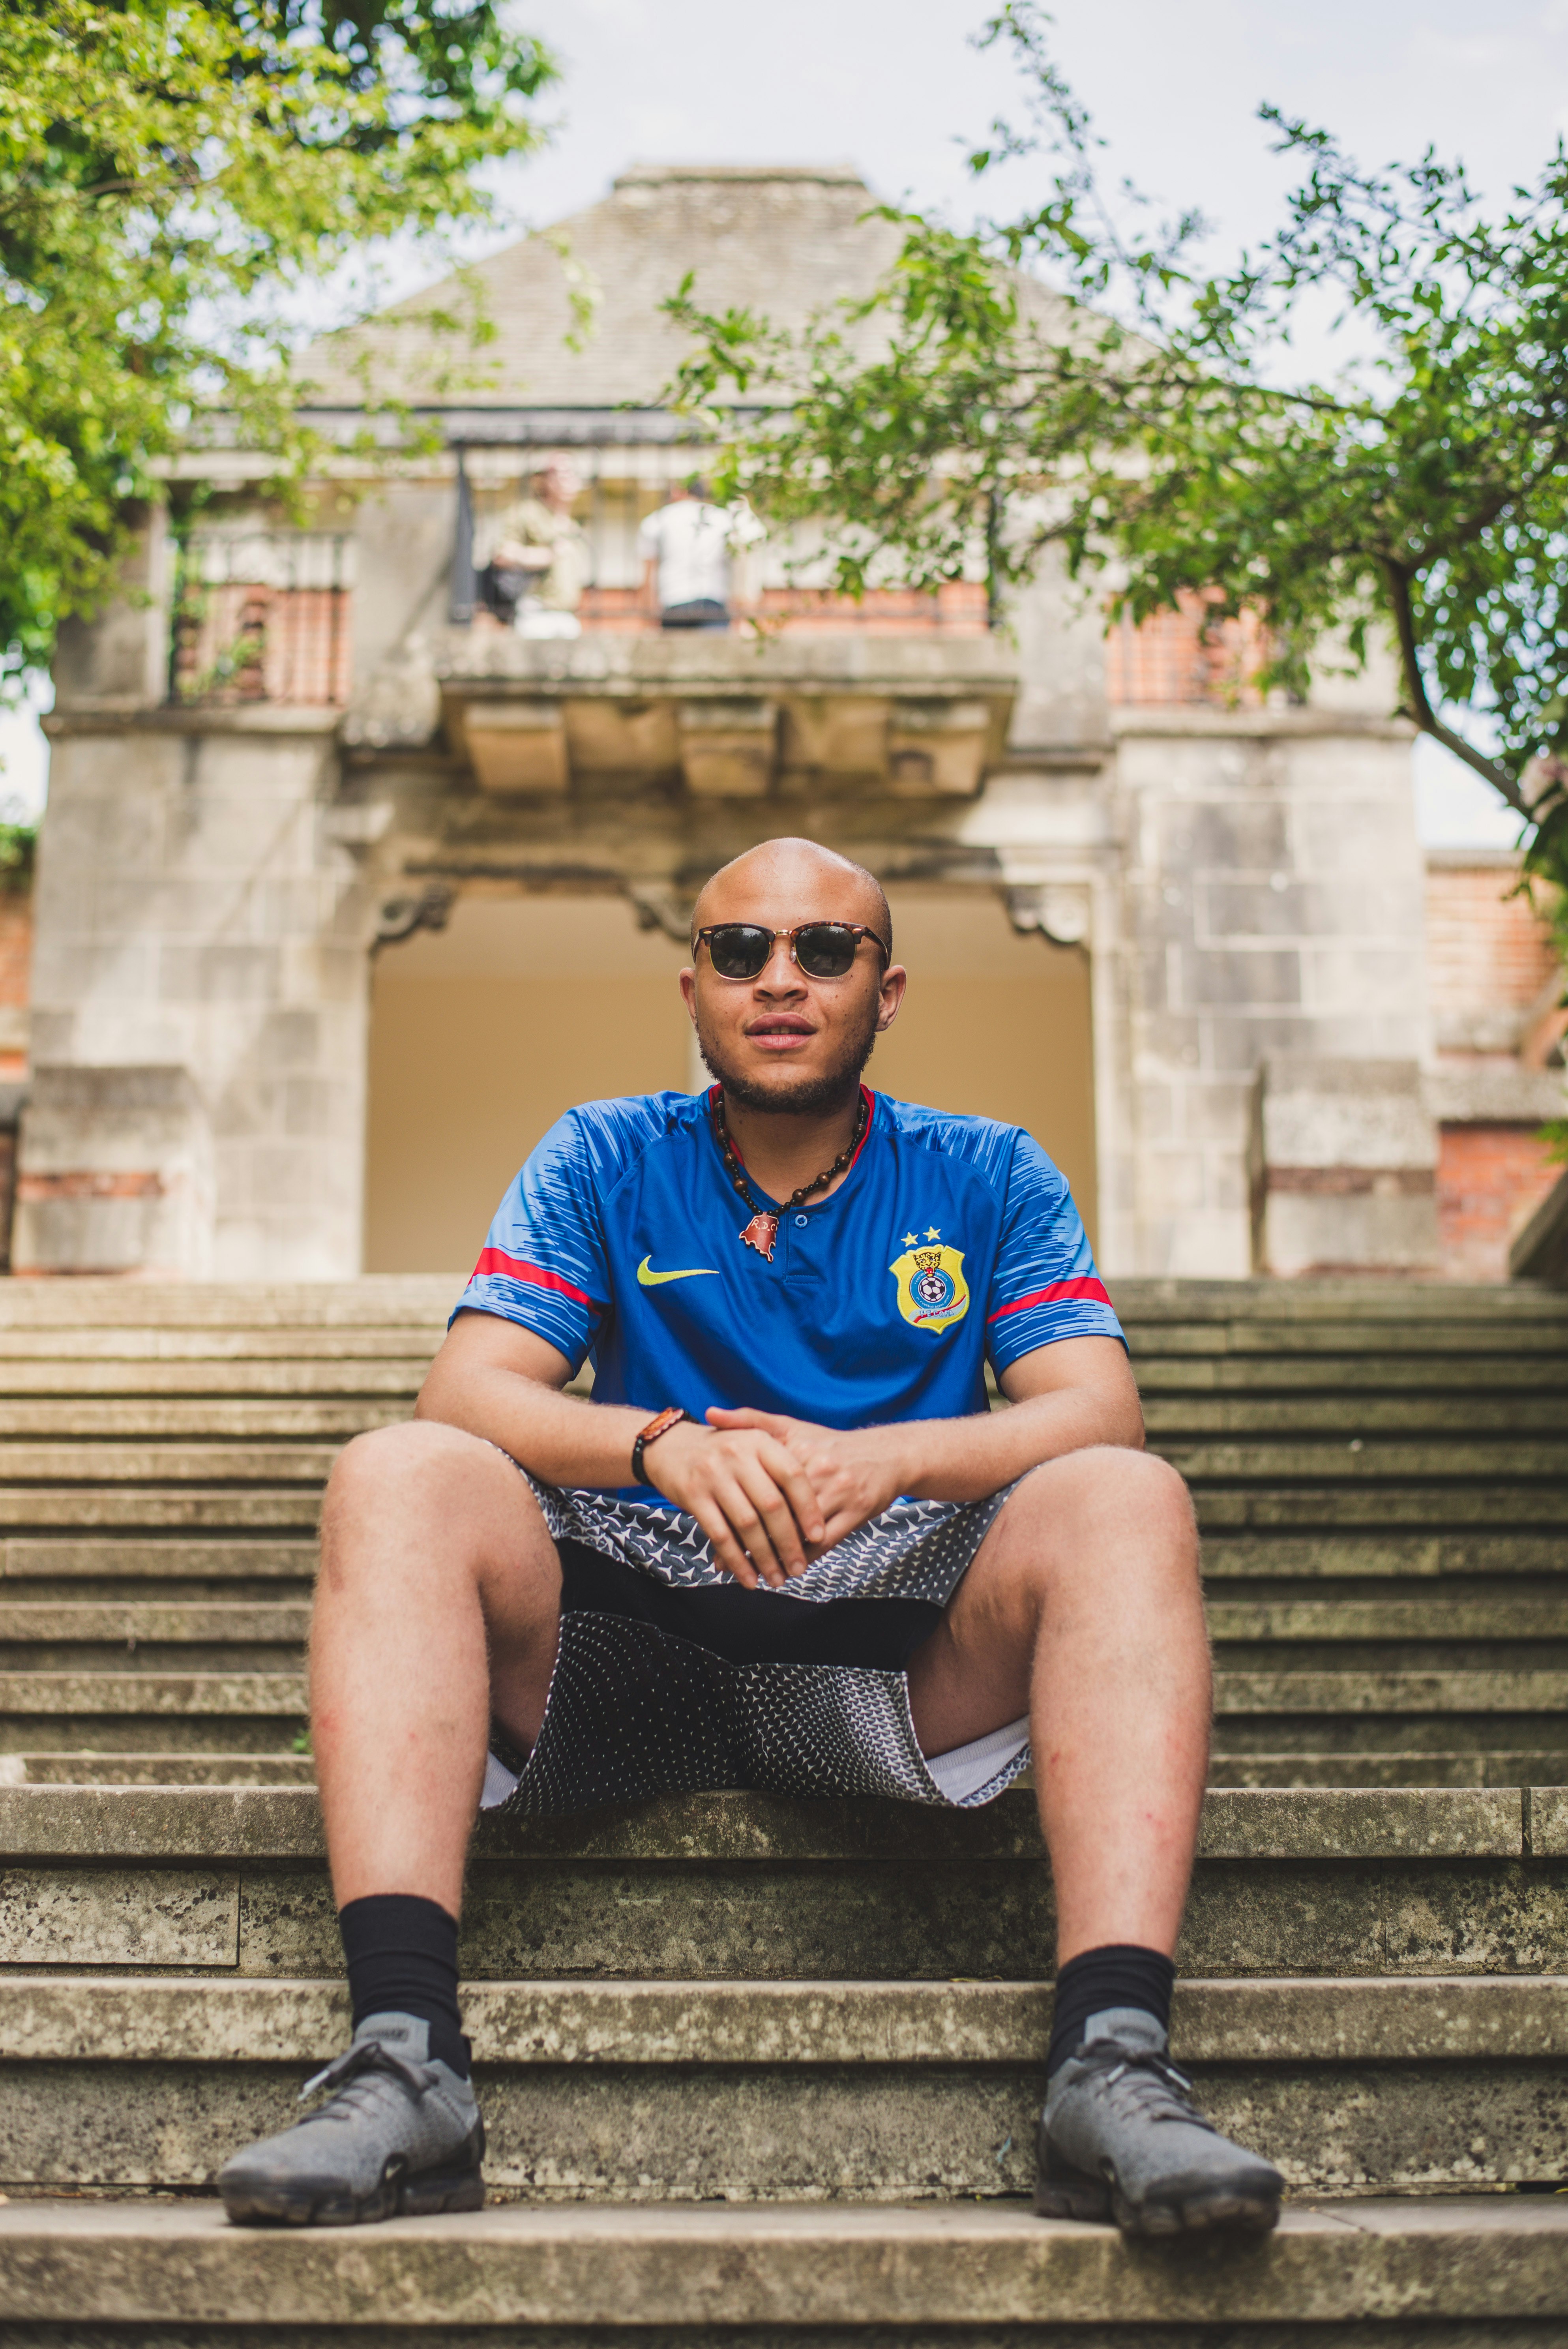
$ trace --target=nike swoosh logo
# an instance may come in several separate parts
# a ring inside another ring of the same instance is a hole
[[[651,1269],[651,1258],[645,1256],[637,1268],[636,1278],[640,1286],[650,1287],[671,1281],[698,1277],[718,1277],[717,1268],[702,1268],[681,1270],[655,1271]]]

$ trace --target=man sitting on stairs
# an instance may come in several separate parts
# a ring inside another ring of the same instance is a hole
[[[218,2180],[232,2219],[336,2223],[480,2206],[483,2137],[458,2007],[458,1923],[467,1840],[481,1804],[542,1816],[710,1788],[974,1806],[991,1800],[1030,1763],[1054,1877],[1059,1942],[1037,2208],[1151,2235],[1264,2230],[1276,2220],[1282,2178],[1201,2118],[1166,2051],[1173,1964],[1205,1784],[1211,1685],[1191,1509],[1178,1475],[1143,1452],[1140,1409],[1118,1324],[1064,1179],[1026,1132],[869,1092],[861,1073],[904,995],[884,895],[870,873],[806,840],[777,840],[736,859],[703,889],[681,987],[713,1087],[586,1104],[552,1129],[510,1188],[420,1396],[417,1422],[357,1437],[338,1461],[326,1496],[311,1664],[314,1744],[352,2000],[353,2044],[320,2078],[329,2101],[293,2127],[233,2157]],[[592,1352],[593,1400],[562,1392]],[[1011,1408],[987,1411],[986,1355]]]

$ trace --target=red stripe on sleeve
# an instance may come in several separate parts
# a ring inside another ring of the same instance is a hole
[[[490,1274],[497,1274],[547,1289],[560,1292],[596,1312],[606,1311],[606,1307],[552,1271],[515,1257],[498,1248],[487,1247],[481,1252],[471,1277],[476,1278]]]
[[[1095,1277],[1081,1277],[1054,1283],[1000,1308],[987,1317],[989,1322],[1038,1305],[1071,1299],[1086,1299],[1110,1306],[1112,1302],[1103,1283]]]

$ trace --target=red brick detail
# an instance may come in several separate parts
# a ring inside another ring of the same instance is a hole
[[[31,895],[0,894],[0,1007],[26,1007],[30,997],[30,969],[33,938],[33,915]]]
[[[1429,868],[1426,884],[1429,977],[1435,1015],[1464,1015],[1490,1006],[1523,1009],[1534,1002],[1560,968],[1543,905],[1539,908],[1524,895],[1515,895],[1516,874],[1493,864],[1471,867],[1445,864]]]
[[[1267,630],[1255,615],[1205,623],[1204,599],[1187,594],[1177,610],[1156,614],[1138,626],[1125,616],[1111,626],[1106,643],[1107,694],[1111,704],[1123,707],[1187,705],[1259,707],[1262,698],[1253,681],[1269,651]]]
[[[216,707],[253,701],[296,707],[339,707],[347,703],[352,683],[352,639],[349,590],[335,587],[276,587],[236,581],[205,588],[202,598],[176,617],[174,685],[176,698]]]
[[[136,1199],[162,1197],[165,1185],[158,1172],[119,1172],[83,1170],[49,1174],[21,1174],[15,1192],[19,1202],[33,1204],[68,1199]]]
[[[1441,1126],[1437,1193],[1443,1272],[1450,1278],[1494,1281],[1506,1278],[1509,1245],[1560,1176],[1563,1167],[1551,1160],[1537,1128],[1527,1124],[1463,1124]]]

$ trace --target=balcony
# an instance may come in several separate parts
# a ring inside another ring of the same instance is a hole
[[[1002,752],[1017,682],[1015,649],[993,632],[925,627],[896,633],[840,626],[762,632],[586,631],[576,639],[531,640],[500,628],[449,627],[432,647],[446,740],[485,793],[538,799],[653,788],[720,800],[851,794],[930,801],[972,798]]]

